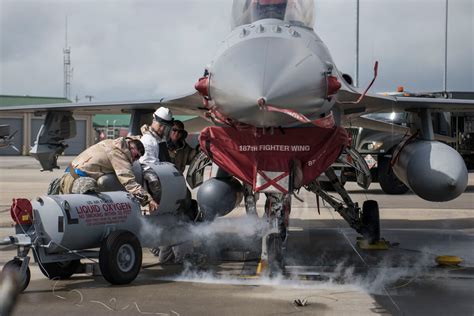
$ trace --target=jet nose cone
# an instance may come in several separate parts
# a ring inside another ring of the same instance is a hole
[[[325,101],[327,92],[326,74],[328,66],[301,41],[278,37],[258,37],[245,40],[229,48],[216,58],[211,71],[211,84],[210,93],[212,98],[221,112],[232,118],[245,123],[257,126],[277,126],[292,122],[292,118],[280,113],[270,113],[260,110],[257,100],[265,100],[266,104],[284,108],[290,108],[306,115],[315,114]]]

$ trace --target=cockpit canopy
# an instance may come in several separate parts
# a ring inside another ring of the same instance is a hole
[[[313,28],[314,24],[314,0],[233,0],[232,21],[232,28],[247,24],[249,24],[262,19],[267,19],[271,18],[286,21],[292,24]]]

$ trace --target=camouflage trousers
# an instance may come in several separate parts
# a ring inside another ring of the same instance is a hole
[[[74,179],[72,175],[66,172],[59,180],[59,194],[81,194],[94,192],[98,192],[98,187],[97,182],[95,179],[88,177],[81,177]]]
[[[161,246],[158,248],[152,248],[151,251],[154,255],[158,257],[159,264],[172,263],[176,263],[181,264],[187,256],[193,252],[193,246],[192,242],[188,241],[174,246]]]

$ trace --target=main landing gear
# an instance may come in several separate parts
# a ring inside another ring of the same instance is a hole
[[[373,200],[368,200],[363,203],[362,210],[359,206],[358,203],[354,202],[339,181],[333,169],[329,168],[325,173],[330,180],[336,191],[342,198],[342,202],[336,199],[321,188],[319,184],[316,180],[306,186],[306,190],[313,192],[320,197],[335,209],[351,227],[364,237],[358,243],[359,247],[367,249],[387,249],[386,243],[380,239],[380,224],[378,203]]]
[[[340,214],[347,223],[363,237],[358,240],[358,246],[363,249],[375,249],[380,250],[388,248],[387,244],[380,236],[380,224],[378,203],[373,200],[364,201],[361,209],[351,198],[339,180],[333,168],[329,168],[325,172],[331,186],[340,196],[342,200],[335,198],[327,193],[316,179],[304,187],[309,191],[313,192],[324,200]],[[262,238],[262,246],[261,261],[257,270],[257,274],[263,274],[273,275],[284,272],[284,262],[286,245],[288,237],[289,217],[291,206],[291,194],[275,193],[266,193],[265,215],[269,226]],[[355,169],[358,183],[362,188],[368,188],[371,181],[370,172],[366,163],[359,153],[349,148],[344,154],[342,161]],[[256,197],[250,186],[246,186],[244,194],[246,211],[248,215],[256,215]]]
[[[326,174],[331,181],[334,187],[343,199],[343,203],[339,202],[333,197],[322,190],[316,180],[306,187],[310,191],[314,192],[331,205],[349,224],[354,229],[363,236],[358,242],[359,247],[363,249],[387,249],[386,242],[380,240],[380,232],[379,209],[376,201],[370,200],[364,202],[361,209],[357,203],[353,202],[347,192],[338,181],[337,177],[333,169],[327,169]],[[286,246],[288,238],[289,217],[291,208],[291,194],[286,194],[268,193],[265,205],[265,216],[269,224],[269,228],[262,238],[262,247],[261,260],[257,270],[257,274],[264,274],[272,276],[284,273],[284,263]]]

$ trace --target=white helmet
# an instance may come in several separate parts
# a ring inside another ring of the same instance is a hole
[[[173,118],[172,113],[169,109],[164,107],[159,107],[153,114],[153,118],[160,123],[165,125],[172,126],[173,122]]]

